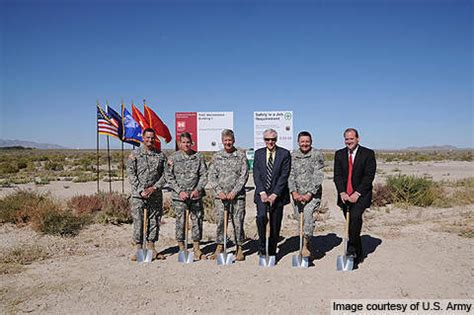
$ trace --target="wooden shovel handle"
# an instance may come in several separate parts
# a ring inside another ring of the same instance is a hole
[[[144,246],[146,242],[147,238],[148,226],[147,210],[148,209],[144,208],[143,219],[143,236],[142,245]]]

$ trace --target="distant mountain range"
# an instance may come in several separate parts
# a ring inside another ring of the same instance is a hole
[[[48,149],[68,149],[65,147],[53,144],[43,143],[39,143],[30,141],[14,140],[8,140],[0,139],[0,147],[17,147],[19,146],[27,148]]]
[[[436,146],[431,146],[413,147],[407,147],[406,150],[413,151],[446,151],[461,150],[455,146],[449,145],[444,145],[438,146],[434,145]]]

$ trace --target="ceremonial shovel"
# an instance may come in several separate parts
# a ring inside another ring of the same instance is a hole
[[[231,253],[227,253],[227,245],[226,247],[227,239],[227,232],[228,216],[229,208],[231,207],[231,203],[229,200],[228,202],[224,202],[224,248],[223,253],[220,253],[217,257],[217,265],[229,265],[233,263],[234,261],[233,254]],[[225,206],[227,203],[227,207]]]
[[[259,258],[259,266],[267,267],[271,267],[275,266],[275,263],[276,259],[274,255],[270,256],[269,253],[269,246],[270,228],[269,209],[270,207],[267,203],[266,208],[266,217],[267,219],[266,230],[265,251],[265,255],[260,255]]]
[[[138,249],[136,254],[137,260],[137,262],[150,262],[152,261],[152,257],[153,255],[152,250],[147,250],[146,245],[147,234],[148,226],[147,210],[148,209],[144,208],[143,221],[143,230],[142,245],[142,249]]]
[[[347,255],[348,244],[349,234],[350,211],[350,208],[349,208],[346,213],[345,234],[344,236],[343,255],[338,255],[336,263],[337,267],[337,271],[352,271],[353,269],[354,262],[353,257]]]
[[[185,213],[185,225],[184,229],[185,235],[185,248],[183,251],[179,251],[178,256],[178,262],[188,264],[193,262],[194,260],[194,253],[189,251],[188,250],[188,234],[189,218],[189,214],[190,202],[188,201],[186,202],[187,206]]]
[[[304,257],[303,258],[302,253],[304,226],[304,216],[303,209],[298,209],[299,208],[297,203],[295,202],[296,209],[301,210],[300,215],[300,227],[299,244],[300,246],[298,255],[293,255],[292,258],[292,267],[296,267],[307,268],[309,267],[309,261],[308,257]]]

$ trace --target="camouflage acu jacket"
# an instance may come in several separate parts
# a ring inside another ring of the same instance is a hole
[[[132,190],[132,197],[141,197],[140,194],[144,189],[153,186],[159,189],[155,193],[161,193],[161,189],[165,183],[165,178],[164,174],[165,170],[165,166],[167,163],[167,157],[161,152],[154,151],[145,149],[144,147],[140,147],[132,151],[129,156],[127,163],[127,171]]]
[[[226,193],[233,192],[239,197],[245,197],[245,185],[248,179],[248,167],[246,155],[243,151],[236,150],[231,153],[226,153],[224,149],[214,154],[209,171],[209,182],[216,196],[222,192]]]
[[[293,152],[291,156],[292,160],[291,165],[291,170],[289,178],[289,186],[290,192],[297,192],[301,194],[311,193],[316,196],[322,185],[324,177],[323,169],[324,165],[324,158],[322,152],[313,148],[308,153],[304,154],[298,149]]]
[[[207,182],[207,167],[203,155],[196,151],[189,155],[181,151],[177,151],[170,156],[166,169],[166,179],[172,191],[172,199],[179,199],[179,193],[183,191],[189,193],[196,189],[200,192],[201,196],[204,196],[204,189]]]

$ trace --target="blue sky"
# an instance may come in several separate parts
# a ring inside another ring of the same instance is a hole
[[[234,111],[234,125],[238,146],[249,147],[253,144],[253,111],[276,110],[293,110],[295,131],[308,130],[313,132],[315,147],[336,148],[343,146],[342,131],[349,126],[360,129],[362,144],[378,149],[447,144],[462,147],[474,147],[473,116],[473,2],[460,0],[432,1],[385,0],[375,1],[84,1],[4,1],[0,3],[1,51],[0,138],[53,143],[73,148],[95,148],[95,100],[118,109],[122,98],[129,107],[132,100],[141,105],[143,97],[174,132],[174,112],[179,111]]]

